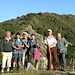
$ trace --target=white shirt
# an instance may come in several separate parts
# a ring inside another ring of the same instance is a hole
[[[46,37],[44,43],[50,45],[54,44],[52,43],[57,43],[57,41],[55,37],[54,36],[50,37],[48,37],[50,36]],[[52,48],[56,46],[56,44],[52,46],[50,47]]]

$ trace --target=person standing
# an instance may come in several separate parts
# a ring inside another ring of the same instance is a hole
[[[22,63],[25,70],[27,67],[27,62],[26,57],[27,59],[26,53],[29,47],[28,44],[28,42],[30,39],[28,36],[27,32],[23,32],[23,38],[22,39],[24,43],[24,49],[23,47],[24,51],[23,49],[23,54]]]
[[[56,44],[57,48],[57,53],[61,67],[61,70],[64,71],[65,71],[66,67],[66,60],[65,56],[66,58],[66,53],[68,45],[73,46],[70,42],[66,42],[68,41],[64,38],[61,38],[61,33],[57,33],[57,37],[56,35],[57,41],[57,46]]]
[[[13,62],[13,70],[17,69],[16,68],[16,64],[18,63],[18,70],[21,66],[22,58],[23,54],[23,50],[24,44],[21,38],[20,37],[20,33],[18,31],[16,34],[16,37],[13,39],[12,46],[14,50],[13,51],[13,57],[14,55]]]
[[[8,31],[7,30],[6,35],[2,42],[2,53],[1,51],[2,55],[2,70],[1,71],[3,74],[4,70],[4,69],[6,65],[6,60],[7,62],[7,72],[9,72],[11,65],[12,53],[12,48],[11,43],[12,45],[11,33],[12,32]]]
[[[28,55],[28,61],[27,68],[28,70],[31,66],[32,67],[34,68],[33,64],[34,66],[34,61],[35,61],[36,69],[37,71],[38,69],[38,60],[36,60],[34,59],[34,55],[37,47],[38,49],[39,46],[38,39],[37,41],[36,36],[37,35],[33,34],[32,33],[31,38],[28,43],[29,48]]]
[[[48,29],[48,37],[47,35],[44,42],[47,47],[47,52],[48,64],[48,70],[52,70],[51,66],[52,64],[50,63],[52,63],[51,59],[53,56],[53,69],[56,70],[56,59],[57,55],[56,48],[56,43],[57,43],[56,39],[52,34],[52,30],[50,29]]]

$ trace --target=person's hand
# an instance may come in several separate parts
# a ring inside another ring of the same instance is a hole
[[[69,42],[67,43],[71,46],[73,46],[73,44]]]
[[[40,48],[39,44],[37,42],[36,46],[39,48]]]
[[[4,52],[1,52],[2,56],[4,56]]]
[[[51,48],[51,45],[48,45],[48,48]]]
[[[25,45],[28,49],[30,47],[25,43]]]
[[[21,47],[22,46],[18,45],[18,49],[21,49]]]
[[[21,46],[19,44],[18,46],[14,48],[17,50],[21,49]]]

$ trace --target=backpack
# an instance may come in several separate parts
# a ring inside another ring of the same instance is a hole
[[[63,45],[65,45],[64,42],[65,38],[62,38],[61,40]],[[67,46],[66,48],[66,55],[67,53]]]
[[[67,50],[67,46],[66,48],[66,54],[65,58],[68,58]],[[64,42],[65,38],[62,38],[62,43],[64,46]]]

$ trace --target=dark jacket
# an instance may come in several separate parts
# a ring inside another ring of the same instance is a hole
[[[9,41],[5,39],[3,39],[2,44],[2,51],[5,52],[12,52],[12,48],[11,43],[12,45],[12,39],[9,40]]]

